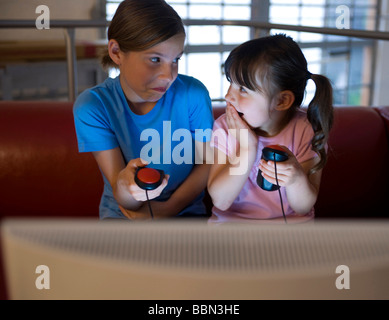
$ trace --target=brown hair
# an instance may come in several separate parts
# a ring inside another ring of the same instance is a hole
[[[134,51],[141,51],[146,50],[180,33],[185,34],[184,26],[181,19],[174,9],[163,0],[125,0],[120,3],[108,29],[108,40],[115,39],[118,43],[121,51],[125,52]],[[117,67],[108,54],[107,48],[102,55],[101,60],[103,67]]]
[[[307,117],[314,131],[314,136],[311,143],[313,149],[320,157],[320,161],[315,167],[311,169],[310,173],[314,173],[324,167],[327,157],[325,148],[333,121],[333,98],[332,87],[329,79],[322,75],[312,74],[307,70],[307,62],[300,48],[292,38],[282,34],[247,41],[234,49],[230,54],[225,63],[225,72],[228,80],[234,82],[251,90],[263,92],[271,99],[275,97],[279,92],[286,90],[292,91],[295,97],[295,101],[290,109],[290,117],[303,102],[307,80],[311,79],[315,82],[316,90],[314,97],[310,103],[307,110]]]

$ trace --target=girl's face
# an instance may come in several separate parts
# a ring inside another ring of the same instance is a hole
[[[271,113],[271,104],[269,98],[264,94],[260,92],[250,90],[233,82],[231,82],[229,89],[225,97],[227,104],[232,105],[238,112],[243,113],[242,118],[251,128],[260,128],[261,130],[269,132],[272,128]]]
[[[165,93],[178,76],[178,62],[183,53],[185,38],[185,34],[177,34],[169,39],[150,48],[144,51],[137,52],[133,51],[126,53],[121,53],[120,76],[121,85],[126,96],[134,105],[139,105],[146,104],[153,106]]]

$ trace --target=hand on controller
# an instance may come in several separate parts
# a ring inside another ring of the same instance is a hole
[[[148,190],[148,198],[151,199],[157,198],[168,184],[169,175],[165,174],[161,177],[161,172],[151,168],[145,167],[149,164],[140,158],[136,158],[131,160],[123,170],[119,174],[117,180],[117,185],[116,190],[121,193],[123,200],[129,195],[136,201],[142,202],[147,201],[145,190]],[[140,179],[136,177],[140,171]],[[139,170],[148,168],[144,171]],[[148,189],[144,188],[148,187]]]
[[[136,170],[134,179],[136,183],[141,189],[145,190],[145,194],[148,201],[149,210],[152,220],[154,217],[150,202],[149,191],[156,190],[163,182],[165,178],[164,171],[147,167],[141,167]]]
[[[272,145],[265,147],[262,151],[262,159],[263,159],[267,161],[282,162],[288,160],[288,155],[283,148],[277,145]],[[271,183],[264,178],[263,178],[261,169],[258,171],[257,182],[258,186],[260,186],[263,190],[270,191],[274,191],[279,189],[279,186]]]
[[[138,167],[135,172],[134,180],[139,191],[132,193],[138,201],[144,201],[153,199],[158,197],[162,193],[163,189],[167,186],[169,175],[166,175],[163,170],[160,170],[148,167]]]

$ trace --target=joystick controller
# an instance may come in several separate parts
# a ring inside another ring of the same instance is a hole
[[[276,145],[272,145],[265,147],[262,151],[262,159],[269,161],[282,162],[288,160],[288,155],[280,146]],[[270,191],[274,191],[279,189],[280,187],[269,182],[265,179],[263,178],[261,174],[262,170],[259,170],[257,178],[257,183],[263,190]]]
[[[140,167],[142,168],[138,168],[135,174],[135,181],[138,186],[142,189],[147,190],[153,190],[160,186],[165,176],[164,172],[165,171],[156,169],[145,167]]]

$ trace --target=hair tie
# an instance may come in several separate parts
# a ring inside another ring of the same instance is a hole
[[[312,73],[311,73],[308,71],[307,70],[306,79],[308,80],[312,78]]]

